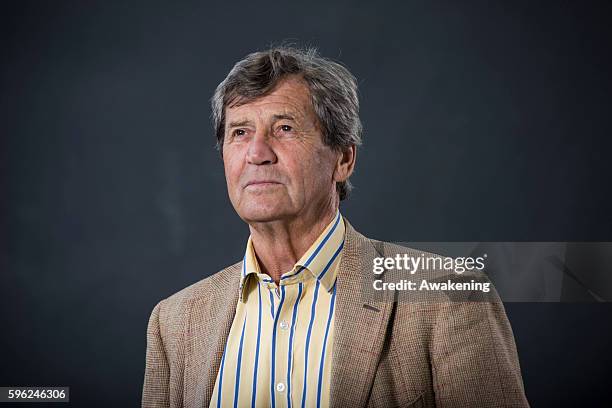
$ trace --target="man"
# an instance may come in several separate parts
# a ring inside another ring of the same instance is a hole
[[[511,329],[500,302],[400,303],[386,297],[380,301],[364,301],[362,285],[375,257],[388,256],[388,246],[360,235],[339,212],[339,202],[347,197],[361,136],[356,81],[345,67],[318,56],[315,51],[281,47],[251,54],[237,63],[216,91],[212,101],[214,126],[224,166],[230,200],[239,216],[249,225],[250,235],[243,260],[161,301],[154,309],[149,322],[142,406],[147,407],[218,407],[320,407],[527,406]]]

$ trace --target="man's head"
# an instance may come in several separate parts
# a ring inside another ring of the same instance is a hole
[[[236,64],[227,77],[217,88],[212,100],[213,118],[217,139],[217,145],[222,154],[230,199],[240,216],[247,221],[263,222],[315,213],[346,198],[351,189],[349,178],[354,168],[356,148],[361,142],[361,125],[358,113],[359,106],[355,79],[347,69],[336,63],[318,56],[315,50],[303,50],[287,47],[277,47],[266,51],[251,54]]]

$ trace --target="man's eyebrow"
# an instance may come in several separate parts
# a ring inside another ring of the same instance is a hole
[[[229,128],[237,127],[246,126],[252,125],[252,122],[250,120],[246,120],[246,119],[244,120],[234,121],[229,123],[227,126]]]
[[[273,117],[274,121],[281,120],[290,120],[295,121],[295,117],[293,115],[289,114],[274,114]]]
[[[230,128],[246,126],[253,126],[253,122],[247,119],[243,119],[245,120],[238,120],[230,122],[227,124],[227,128]],[[274,121],[283,120],[290,120],[295,121],[295,119],[294,115],[290,114],[274,114],[272,117]]]

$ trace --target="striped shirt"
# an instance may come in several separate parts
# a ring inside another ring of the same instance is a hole
[[[268,274],[261,273],[250,237],[248,241],[241,274],[239,300],[216,380],[210,407],[329,407],[331,361],[334,327],[334,310],[336,291],[336,274],[344,242],[345,224],[338,210],[334,219],[290,271],[282,275],[278,287]]]

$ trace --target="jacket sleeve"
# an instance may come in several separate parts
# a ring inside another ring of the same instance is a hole
[[[160,324],[159,317],[162,301],[155,306],[150,316],[147,333],[146,363],[142,396],[142,408],[163,407],[169,407],[169,386],[170,372],[165,350],[160,330]]]
[[[528,401],[525,396],[517,352],[511,327],[502,303],[497,296],[494,301],[466,302],[445,302],[439,309],[433,332],[433,339],[430,350],[436,405],[442,407],[529,407]]]

